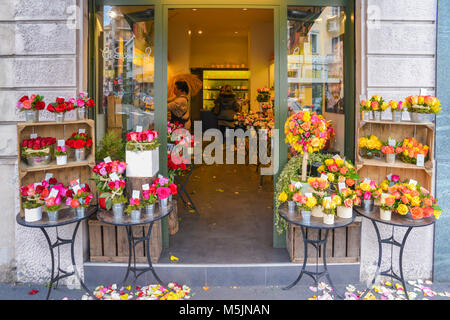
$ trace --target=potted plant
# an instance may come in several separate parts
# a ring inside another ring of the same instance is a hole
[[[436,114],[438,114],[442,108],[440,106],[440,101],[435,97],[429,95],[427,96],[411,96],[406,98],[405,104],[407,109],[410,113],[410,115],[412,122],[420,122],[424,123],[429,122],[433,122]]]
[[[368,159],[377,158],[379,158],[381,154],[381,149],[383,144],[379,138],[373,135],[365,137],[361,137],[359,140],[359,145],[360,153],[361,157]]]
[[[145,211],[147,215],[152,215],[154,214],[155,204],[157,200],[156,190],[154,186],[150,186],[150,188],[142,191],[143,197],[142,203],[145,208]]]
[[[361,120],[364,121],[368,121],[371,119],[372,109],[371,104],[371,100],[361,100],[360,105]]]
[[[122,138],[120,134],[112,130],[108,130],[98,144],[98,148],[96,148],[96,159],[100,160],[109,157],[113,160],[125,161],[125,145]]]
[[[85,120],[87,117],[87,111],[86,113],[87,108],[92,108],[96,105],[93,99],[89,98],[87,94],[82,92],[79,92],[73,102],[77,110],[77,114],[78,120]]]
[[[141,210],[143,207],[143,206],[138,198],[131,198],[129,204],[125,210],[126,213],[130,215],[132,221],[134,222],[138,222],[140,219],[141,214]]]
[[[90,187],[86,184],[80,185],[79,180],[71,181],[69,189],[66,193],[66,204],[72,208],[76,211],[78,217],[81,218],[85,216],[86,212],[86,208],[88,208],[91,202],[94,197],[90,192]]]
[[[337,216],[344,219],[348,219],[352,218],[353,214],[353,206],[355,205],[359,205],[360,203],[360,198],[357,197],[356,192],[349,188],[345,188],[338,191],[338,195],[341,199],[342,201],[337,208]]]
[[[93,168],[93,174],[91,179],[96,182],[97,189],[99,193],[99,205],[102,209],[106,210],[110,210],[113,206],[113,200],[117,201],[118,199],[123,193],[126,183],[123,177],[127,166],[126,162],[122,162],[115,160],[117,161],[106,162],[102,162],[97,165]],[[123,205],[123,202],[118,203]],[[125,197],[125,202],[127,201]]]
[[[68,101],[67,101],[63,98],[56,98],[56,102],[50,103],[47,107],[47,111],[54,113],[56,118],[56,122],[61,123],[59,122],[64,122],[64,119],[65,113],[71,111],[75,109],[74,104]]]
[[[336,209],[337,207],[342,201],[339,196],[336,195],[332,197],[327,197],[323,198],[322,202],[323,212],[324,212],[323,217],[323,223],[329,225],[333,225],[334,223],[336,213]]]
[[[76,132],[72,134],[72,136],[66,141],[66,145],[67,145],[72,148],[75,149],[75,161],[78,162],[85,161],[86,157],[86,148],[90,148],[93,144],[93,142],[91,138],[85,133],[76,133]]]
[[[320,178],[314,178],[314,177],[308,179],[308,184],[314,189],[313,194],[317,199],[317,204],[313,209],[311,213],[312,217],[322,218],[324,214],[322,203],[324,198],[328,195],[327,190],[328,192],[329,186],[330,186],[328,181],[324,179]]]
[[[167,208],[169,200],[169,197],[177,194],[177,186],[167,178],[162,176],[161,176],[154,180],[152,187],[156,190],[156,194],[159,200],[160,206],[163,209]]]
[[[42,207],[45,201],[41,198],[41,194],[45,188],[40,185],[36,186],[33,184],[29,184],[20,188],[20,192],[22,199],[22,206],[24,210],[25,216],[25,222],[33,222],[38,221],[42,219]]]
[[[417,164],[417,159],[418,155],[423,155],[424,159],[424,162],[428,161],[429,155],[429,146],[419,143],[415,138],[411,137],[409,138],[405,138],[403,142],[399,148],[399,151],[401,151],[400,156],[401,161],[406,163]]]
[[[344,183],[349,189],[355,186],[356,181],[360,179],[353,164],[349,160],[345,160],[337,156],[338,157],[325,159],[322,164],[317,170],[318,173],[327,175],[329,183],[333,185],[334,189],[336,189],[339,183]]]
[[[52,158],[53,149],[53,145],[57,143],[55,138],[47,137],[45,138],[39,137],[37,138],[29,139],[22,141],[22,156],[26,161],[29,166],[34,167],[43,166],[49,164]]]
[[[39,111],[44,110],[45,108],[45,102],[43,101],[44,97],[39,95],[31,95],[30,97],[26,96],[23,96],[17,103],[17,107],[20,111],[25,113],[26,121],[27,122],[31,123],[38,122],[39,120]]]
[[[57,146],[55,153],[56,161],[57,165],[66,165],[67,163],[67,151],[65,146]]]
[[[52,191],[50,191],[50,193],[49,197],[45,199],[45,210],[48,214],[48,218],[50,222],[54,222],[58,219],[58,215],[59,211],[61,208],[61,201],[62,201],[61,197],[58,192],[56,192],[57,196],[52,196],[52,194],[51,194],[54,189],[52,187]]]
[[[385,155],[386,159],[386,162],[389,164],[393,164],[395,163],[396,155],[395,149],[393,146],[389,146],[383,146],[381,150],[381,152]]]
[[[287,202],[288,204],[288,209],[289,213],[295,213],[296,208],[297,204],[295,200],[293,199],[294,195],[295,194],[299,191],[299,187],[298,189],[295,184],[290,184],[284,188],[282,193],[280,194],[279,199],[282,202]]]
[[[362,199],[361,202],[362,208],[367,212],[372,212],[374,208],[374,201],[379,198],[382,192],[381,193],[381,188],[379,188],[375,182],[375,181],[368,179],[366,179],[357,186],[355,192],[356,190],[356,195]]]
[[[257,101],[261,104],[265,103],[270,101],[270,89],[268,88],[261,88],[257,89],[257,91],[258,95],[257,96]]]
[[[159,151],[158,132],[156,131],[148,130],[141,132],[131,132],[126,135],[127,141],[126,146],[126,150],[127,174],[126,172],[127,177],[152,177],[156,175],[159,170]]]
[[[384,194],[381,196],[380,209],[380,219],[386,221],[390,221],[391,219],[393,209],[394,211],[395,197],[392,195],[388,194]]]
[[[374,120],[377,121],[381,121],[382,106],[386,110],[388,106],[388,105],[383,99],[380,95],[375,95],[369,100],[370,102],[371,108],[373,115]]]
[[[389,102],[392,114],[392,120],[395,122],[401,122],[402,120],[403,106],[403,102],[401,101],[395,101],[393,100]]]

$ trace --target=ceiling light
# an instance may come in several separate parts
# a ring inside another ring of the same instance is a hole
[[[195,8],[193,9],[191,10],[193,11],[197,11],[197,9]]]
[[[192,31],[190,30],[188,30],[188,34],[191,35],[192,33]]]
[[[244,11],[245,11],[249,10],[246,8],[241,9]]]
[[[118,16],[117,12],[113,10],[109,11],[108,14],[109,18],[114,19]]]
[[[204,32],[202,30],[198,30],[198,34],[202,34]]]

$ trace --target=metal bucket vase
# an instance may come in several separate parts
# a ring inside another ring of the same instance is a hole
[[[169,199],[167,198],[165,199],[160,199],[159,204],[160,204],[160,208],[163,209],[167,209],[168,205],[168,201]]]
[[[431,113],[431,114],[424,113],[410,112],[411,121],[417,123],[430,123],[434,121],[435,114]]]
[[[152,215],[154,214],[155,204],[150,204],[152,205],[147,205],[145,208],[145,210],[146,214],[151,216]]]
[[[85,120],[87,116],[87,113],[86,108],[78,108],[77,110],[78,120]]]
[[[59,209],[58,211],[48,212],[47,211],[48,216],[48,220],[51,222],[56,222],[58,219]]]
[[[373,117],[374,121],[381,121],[381,112],[379,111],[373,111]]]
[[[63,113],[57,113],[55,114],[56,120],[57,123],[61,123],[64,122],[65,114]]]
[[[374,209],[374,199],[367,200],[363,199],[361,205],[362,207],[365,212],[372,212]]]
[[[131,210],[130,217],[131,217],[131,221],[135,222],[139,222],[141,217],[141,210],[133,210],[132,212]]]
[[[27,160],[27,164],[31,167],[36,167],[48,165],[51,161],[51,155],[46,155],[48,156],[43,156],[29,157],[25,160]]]
[[[386,162],[390,164],[394,164],[395,163],[396,155],[394,154],[388,154],[384,155],[386,156]]]
[[[75,149],[75,160],[76,162],[80,162],[85,161],[86,157],[86,152],[85,148],[80,148],[82,149]]]
[[[393,111],[392,114],[392,118],[394,122],[401,122],[402,120],[402,112],[400,111]]]
[[[39,111],[35,110],[26,110],[25,113],[25,118],[27,123],[34,123],[39,121],[38,119]]]
[[[300,213],[302,214],[302,218],[305,223],[310,223],[311,215],[311,211],[307,211],[304,210]]]
[[[115,220],[119,220],[122,219],[123,215],[124,208],[124,204],[122,203],[118,203],[120,204],[112,204],[112,209],[114,217]]]
[[[371,112],[369,111],[362,111],[361,113],[362,121],[370,121],[370,120],[371,116],[370,118]]]
[[[297,207],[295,202],[293,201],[288,201],[288,210],[290,214],[292,214],[296,213],[296,209]]]
[[[86,208],[84,207],[79,207],[77,208],[76,209],[76,213],[78,218],[82,218],[85,217],[86,212]]]

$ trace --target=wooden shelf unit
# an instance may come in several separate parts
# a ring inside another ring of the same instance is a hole
[[[434,193],[434,180],[435,160],[434,156],[435,144],[435,123],[416,123],[408,121],[397,122],[391,121],[377,121],[373,120],[367,121],[363,121],[359,119],[357,122],[356,149],[356,167],[359,174],[362,178],[370,178],[379,183],[386,179],[386,175],[393,174],[399,175],[401,180],[412,179],[417,181],[424,187]],[[421,143],[430,147],[429,158],[425,163],[425,167],[420,167],[413,164],[403,162],[397,158],[394,164],[387,163],[384,156],[380,159],[365,159],[360,156],[358,144],[359,138],[369,135],[374,135],[383,141],[387,141],[389,137],[394,138],[398,143],[409,137],[414,137]]]
[[[60,123],[52,122],[22,123],[17,124],[18,171],[19,173],[19,187],[29,184],[40,182],[45,178],[46,173],[52,173],[57,180],[67,186],[73,179],[79,178],[81,183],[89,185],[95,197],[93,204],[96,204],[96,186],[94,181],[89,180],[92,176],[92,169],[95,165],[95,124],[94,120],[81,120],[79,121],[68,121]],[[87,134],[93,139],[93,146],[87,150],[86,160],[81,162],[76,162],[73,160],[74,152],[70,147],[66,146],[68,151],[68,158],[67,165],[61,166],[56,165],[56,161],[53,154],[53,161],[48,165],[36,167],[29,167],[21,156],[21,145],[23,140],[30,139],[30,135],[35,133],[40,137],[53,137],[58,140],[66,140],[71,136],[73,132],[78,132],[79,129],[85,129]],[[22,206],[22,200],[20,197],[20,214],[24,218],[24,212]]]

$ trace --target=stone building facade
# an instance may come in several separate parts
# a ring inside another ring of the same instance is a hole
[[[15,110],[16,101],[23,95],[31,92],[43,95],[48,102],[58,96],[69,97],[87,88],[87,0],[1,0],[0,5],[0,109],[0,181],[0,191],[3,207],[0,211],[0,282],[45,282],[48,278],[48,262],[50,258],[45,238],[39,230],[26,229],[17,225],[15,215],[19,211],[16,125],[24,116]],[[429,0],[356,0],[356,101],[360,95],[368,96],[377,93],[388,99],[401,99],[409,95],[420,93],[420,89],[426,89],[431,94],[438,93],[441,100],[450,103],[449,90],[437,90],[437,74],[441,84],[450,83],[443,60],[437,73],[438,13],[445,10],[450,11],[447,1]],[[428,227],[422,230],[413,232],[405,252],[406,277],[431,278],[433,270],[441,280],[449,280],[444,271],[450,266],[445,231],[450,229],[450,222],[446,215],[450,205],[445,198],[448,192],[446,177],[449,158],[445,140],[448,113],[443,102],[444,114],[439,117],[437,131],[437,157],[438,175],[436,179],[437,195],[442,201],[444,212],[438,227]],[[372,273],[378,252],[375,234],[371,225],[366,220],[362,225],[361,280],[368,279]],[[76,254],[78,266],[82,266],[87,257],[86,231],[86,226],[78,233]],[[449,51],[449,19],[441,12],[443,28],[440,32],[447,40],[440,43],[440,49]],[[69,250],[61,250],[62,267],[70,263]],[[71,226],[59,229],[60,236],[69,237],[72,231]],[[52,117],[44,112],[41,117]],[[433,265],[439,266],[438,271],[433,269]],[[389,234],[389,228],[382,231]],[[68,285],[75,283],[69,279]],[[76,13],[79,19],[74,19]]]

